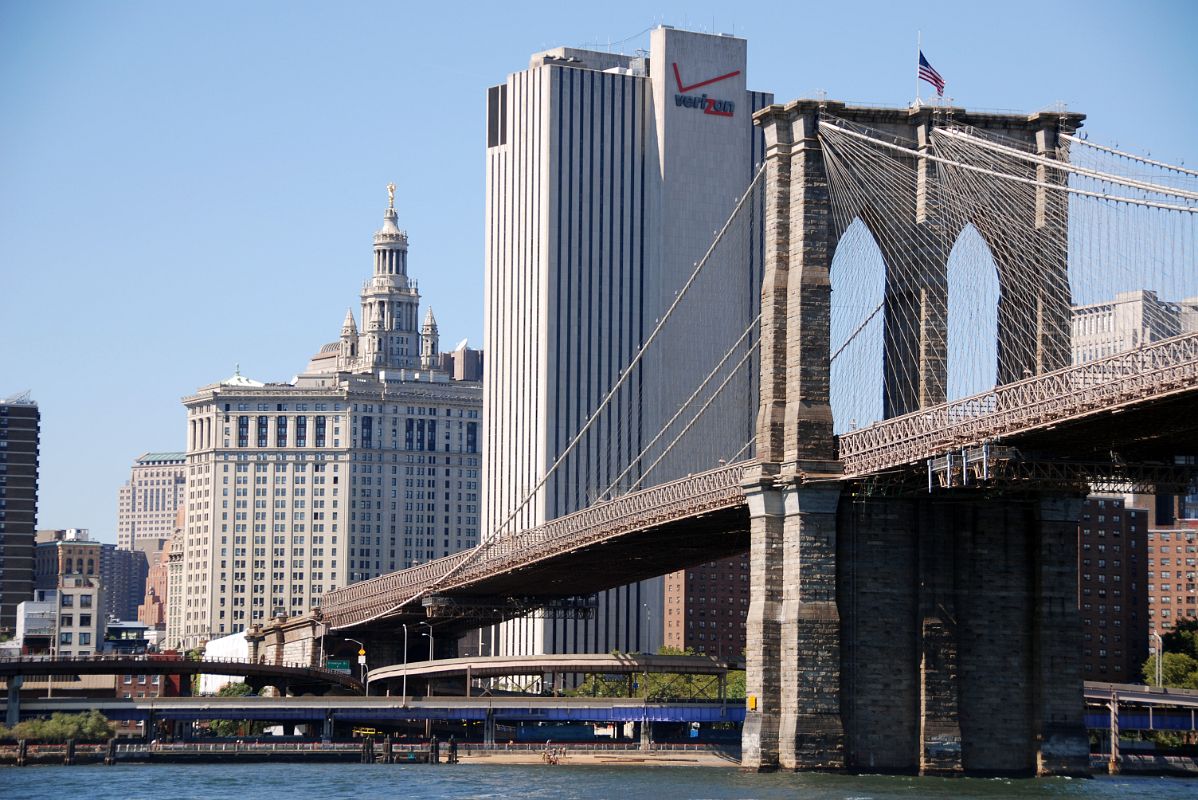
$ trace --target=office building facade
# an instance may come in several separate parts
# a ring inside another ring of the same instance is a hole
[[[117,546],[125,551],[135,549],[135,545],[145,543],[141,548],[146,552],[147,558],[153,560],[173,531],[176,514],[183,502],[186,482],[185,452],[147,452],[138,457],[132,466],[129,480],[118,490]]]
[[[15,631],[18,604],[31,598],[34,587],[34,543],[37,509],[40,421],[39,407],[25,394],[0,401],[0,632],[11,633]]]
[[[478,543],[481,457],[481,385],[454,379],[440,367],[437,324],[430,310],[420,318],[417,285],[407,274],[408,239],[391,204],[374,239],[373,272],[361,291],[361,330],[352,312],[347,312],[338,340],[322,347],[301,374],[288,383],[262,383],[237,374],[184,398],[188,419],[186,512],[179,556],[168,554],[167,646],[192,647],[280,616],[297,616],[317,608],[324,592],[452,553]]]
[[[1183,333],[1198,331],[1198,297],[1175,302],[1162,301],[1155,292],[1148,290],[1137,290],[1118,293],[1112,300],[1073,307],[1072,315],[1072,359],[1074,364],[1080,364],[1130,350]]]
[[[752,127],[751,114],[773,98],[746,89],[746,41],[731,36],[698,34],[664,27],[652,31],[648,56],[630,57],[561,47],[533,55],[528,68],[487,92],[486,327],[484,529],[525,528],[579,509],[622,474],[685,395],[701,367],[691,362],[693,343],[741,329],[753,319],[760,292],[760,274],[745,274],[737,285],[723,285],[696,304],[721,309],[704,320],[708,328],[675,329],[664,334],[660,351],[633,369],[596,434],[579,443],[569,465],[533,491],[632,358],[744,194],[763,155],[763,137]],[[498,653],[653,651],[662,643],[662,582],[660,578],[600,593],[595,618],[586,621],[528,618],[503,625],[495,640]],[[650,485],[713,466],[678,452],[646,482]],[[742,418],[721,420],[708,439],[742,438],[754,424],[747,403]]]

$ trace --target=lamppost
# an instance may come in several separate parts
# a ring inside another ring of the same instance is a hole
[[[1158,689],[1162,687],[1162,671],[1163,649],[1163,640],[1159,633],[1154,632],[1150,635],[1157,640],[1158,645],[1156,649],[1156,681]]]
[[[365,690],[365,696],[369,696],[369,684],[367,680],[366,650],[363,642],[347,637],[344,638],[348,641],[358,644],[360,648],[359,653],[359,663],[361,670],[361,677]]]
[[[426,621],[422,621],[417,624],[428,627],[427,633],[423,634],[428,636],[429,640],[429,651],[428,660],[431,662],[434,658],[434,644],[433,627],[431,623]],[[428,675],[426,689],[426,696],[431,697],[432,683],[433,679],[431,674]]]
[[[402,694],[405,705],[407,702],[407,671],[408,649],[408,625],[405,623],[401,623],[403,630],[404,637],[403,656],[404,671],[402,681]]]
[[[641,604],[646,611],[646,637],[645,639],[646,653],[650,655],[652,654],[652,631],[651,608],[647,602]]]

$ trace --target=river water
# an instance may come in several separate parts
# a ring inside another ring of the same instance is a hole
[[[223,800],[365,800],[459,798],[534,800],[634,799],[669,800],[676,798],[746,800],[920,800],[924,798],[977,798],[987,800],[1011,798],[1138,798],[1165,800],[1198,798],[1198,781],[1177,778],[1103,777],[1087,780],[1030,780],[856,776],[802,773],[748,774],[727,767],[521,766],[487,764],[441,766],[243,764],[237,765],[142,765],[0,768],[0,798],[26,800],[62,800],[72,798],[91,800]]]

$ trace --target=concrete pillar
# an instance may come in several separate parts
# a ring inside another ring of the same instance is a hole
[[[11,729],[20,722],[20,690],[23,684],[23,676],[17,675],[9,679],[8,683],[5,726]]]
[[[830,488],[791,487],[786,493],[782,556],[783,590],[780,631],[780,671],[781,715],[779,725],[779,765],[789,769],[815,768],[832,769],[844,767],[844,733],[841,715],[841,676],[840,619],[837,604],[836,517],[840,488],[833,483]]]
[[[645,718],[640,724],[640,745],[639,749],[646,752],[652,750],[652,722]]]
[[[1077,529],[1082,507],[1082,497],[1042,497],[1038,504],[1039,536],[1037,541],[1033,625],[1033,672],[1030,683],[1036,695],[1033,704],[1037,775],[1086,775],[1089,770],[1089,744],[1084,719],[1081,628],[1078,609],[1077,585]]]
[[[494,711],[491,707],[486,710],[486,716],[484,722],[484,747],[495,747],[495,732],[496,728]]]

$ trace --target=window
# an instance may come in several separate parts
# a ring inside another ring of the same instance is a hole
[[[91,594],[83,594],[79,596],[80,604],[80,608],[92,608],[92,599],[93,599]]]
[[[70,632],[60,632],[59,643],[64,645],[68,645],[72,644],[72,640],[73,634]]]
[[[74,596],[67,594],[63,594],[61,598],[61,606],[64,608],[68,608],[73,607],[74,603]]]

